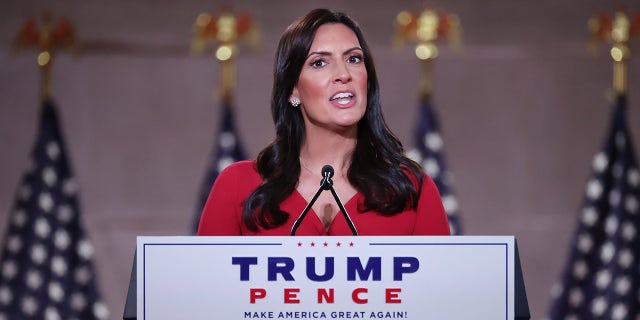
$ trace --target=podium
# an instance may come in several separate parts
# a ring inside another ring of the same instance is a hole
[[[136,251],[123,315],[123,319],[157,320],[164,319],[412,319],[530,319],[530,315],[515,238],[511,236],[454,236],[440,237],[418,236],[294,237],[209,237],[179,236],[175,237],[138,237]]]

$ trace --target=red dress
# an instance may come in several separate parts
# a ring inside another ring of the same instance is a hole
[[[281,209],[291,214],[285,224],[272,229],[265,229],[261,228],[256,232],[247,229],[242,220],[243,202],[249,195],[262,181],[261,177],[256,170],[254,161],[241,161],[231,165],[220,173],[209,195],[199,224],[198,235],[206,236],[213,235],[235,235],[284,236],[289,235],[294,222],[306,206],[307,202],[300,193],[296,190],[280,204]],[[424,174],[422,190],[416,210],[410,209],[389,217],[381,215],[373,211],[362,212],[358,211],[358,203],[363,203],[364,195],[358,192],[343,205],[349,214],[357,230],[359,235],[450,235],[448,221],[438,192],[433,180]],[[306,216],[296,231],[296,235],[313,236],[333,235],[337,236],[352,235],[343,215],[339,211],[326,231],[318,216],[311,209]]]

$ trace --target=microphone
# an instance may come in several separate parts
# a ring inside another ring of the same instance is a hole
[[[330,179],[332,178],[334,174],[334,170],[332,166],[330,165],[324,165],[321,170],[321,174],[323,178],[323,180],[321,180],[321,187],[323,187],[323,190],[330,190],[329,186],[333,186],[333,181]]]
[[[333,182],[331,179],[334,174],[334,168],[330,165],[324,165],[321,170],[322,179],[320,183],[320,187],[312,199],[307,205],[299,217],[294,223],[290,235],[294,236],[297,229],[308,212],[319,196],[322,191],[326,190],[330,190],[344,217],[353,235],[357,237],[358,233],[354,224],[341,201],[338,196],[333,187]]]

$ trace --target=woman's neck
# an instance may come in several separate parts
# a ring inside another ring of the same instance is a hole
[[[300,156],[301,164],[303,168],[319,175],[324,165],[331,165],[334,169],[337,176],[345,176],[350,164],[357,140],[355,134],[343,135],[333,132],[326,132],[322,133],[316,132],[311,133],[307,132],[305,139],[301,147]]]

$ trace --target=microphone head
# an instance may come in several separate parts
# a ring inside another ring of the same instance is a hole
[[[323,177],[327,177],[328,174],[328,178],[329,178],[333,177],[334,173],[334,170],[332,166],[330,165],[326,165],[322,167],[321,172],[321,173]]]

